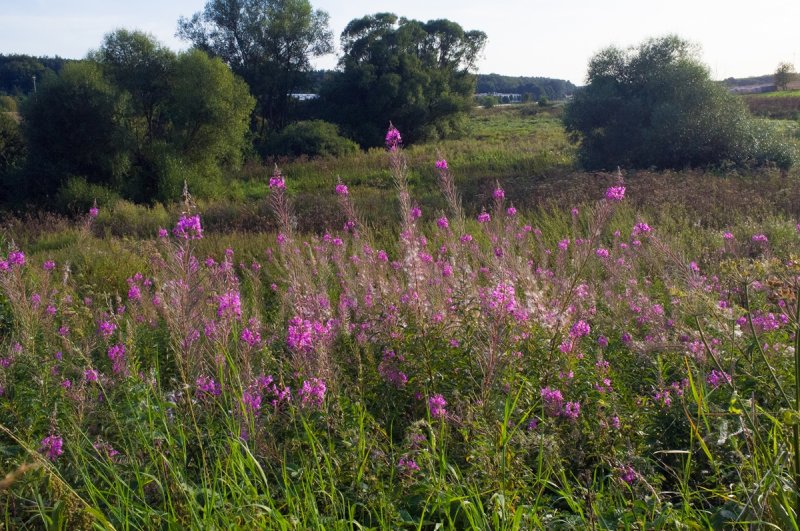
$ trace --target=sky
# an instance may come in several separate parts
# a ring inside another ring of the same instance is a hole
[[[335,40],[350,20],[379,12],[392,12],[404,17],[422,20],[448,18],[468,30],[477,29],[487,33],[488,41],[478,67],[480,73],[552,77],[583,84],[589,59],[597,52],[610,45],[625,47],[634,45],[649,37],[674,33],[700,45],[701,59],[710,69],[713,79],[771,74],[780,62],[787,61],[800,68],[800,0],[658,0],[506,0],[501,2],[488,0],[407,0],[403,2],[379,0],[311,0],[314,7],[328,12]],[[137,29],[151,33],[160,41],[175,50],[185,49],[189,44],[174,37],[178,18],[203,10],[206,0],[0,0],[0,52],[80,58],[100,45],[105,34],[118,28]],[[335,55],[315,60],[316,68],[332,68],[337,64]]]

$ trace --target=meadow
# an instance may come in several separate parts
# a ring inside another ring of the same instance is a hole
[[[387,147],[336,159],[299,160],[246,166],[219,197],[170,205],[100,204],[72,219],[41,213],[5,220],[0,235],[0,468],[0,502],[4,527],[40,529],[230,529],[673,529],[744,528],[797,529],[800,500],[800,177],[798,171],[732,169],[587,173],[575,168],[575,151],[559,121],[560,107],[506,106],[474,111],[464,138],[403,149],[397,130],[387,132]],[[797,123],[781,122],[785,136],[797,139]]]

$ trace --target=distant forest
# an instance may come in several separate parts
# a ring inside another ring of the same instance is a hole
[[[0,53],[0,94],[19,96],[28,94],[33,91],[34,75],[38,84],[45,77],[58,74],[65,63],[72,61],[57,56],[53,58],[47,57],[38,57],[16,54],[4,55]]]
[[[38,57],[18,54],[0,55],[0,94],[15,96],[25,95],[33,91],[33,76],[39,82],[48,75],[57,75],[65,63],[76,60],[57,57]],[[577,87],[569,81],[544,77],[507,76],[491,73],[493,74],[478,74],[477,79],[476,93],[502,93],[529,94],[533,100],[544,96],[552,100],[562,99],[566,96],[572,94]],[[307,84],[294,88],[296,92],[319,93],[324,80],[331,72],[326,70],[317,70],[310,73]]]
[[[530,95],[532,100],[537,100],[544,96],[551,100],[558,100],[572,94],[577,87],[571,81],[541,77],[519,77],[505,76],[493,73],[491,74],[478,74],[477,79],[476,93],[496,93]]]

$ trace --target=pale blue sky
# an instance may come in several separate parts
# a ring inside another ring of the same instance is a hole
[[[582,85],[588,60],[595,52],[611,44],[622,46],[634,44],[649,36],[676,33],[701,45],[703,61],[710,67],[714,78],[739,77],[771,73],[780,61],[791,61],[800,69],[800,0],[677,0],[655,2],[646,0],[532,0],[481,1],[475,0],[407,0],[403,2],[379,0],[312,0],[313,5],[329,12],[336,37],[352,18],[383,11],[423,20],[448,17],[468,29],[480,29],[487,33],[489,40],[479,67],[482,73],[494,72],[511,75],[533,75],[563,78]],[[174,37],[177,19],[203,9],[206,0],[147,0],[127,1],[101,0],[0,0],[0,53],[21,53],[79,58],[100,44],[105,33],[120,27],[148,31],[173,49],[183,49],[188,45]],[[316,61],[318,67],[333,68],[336,58],[332,56]]]

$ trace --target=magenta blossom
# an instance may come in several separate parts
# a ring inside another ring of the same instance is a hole
[[[285,180],[281,175],[277,173],[270,177],[269,184],[269,189],[285,189]]]
[[[625,194],[625,190],[626,190],[624,186],[615,186],[607,189],[605,196],[607,200],[612,201],[623,201]]]
[[[440,159],[435,162],[435,166],[437,169],[444,170],[448,169],[448,164],[446,160],[444,159]]]
[[[302,387],[299,391],[302,406],[313,406],[318,408],[322,406],[327,388],[325,382],[318,378],[312,378],[309,380],[304,381]]]
[[[189,240],[203,239],[203,232],[199,215],[188,216],[182,215],[173,230],[174,236],[180,239]]]
[[[440,394],[435,394],[429,398],[428,403],[430,414],[432,417],[443,418],[445,417],[447,413],[445,408],[447,403],[444,397]]]
[[[347,186],[341,183],[338,183],[335,187],[335,191],[337,195],[343,196],[347,196],[349,195],[349,191]]]
[[[478,215],[477,220],[480,223],[488,223],[491,219],[491,217],[489,213],[485,211]]]
[[[390,123],[390,126],[386,133],[385,142],[386,146],[390,151],[394,151],[401,145],[402,141],[401,135],[397,129]]]
[[[45,453],[50,460],[54,461],[63,454],[63,439],[58,435],[51,434],[43,439],[40,446],[39,451]]]

